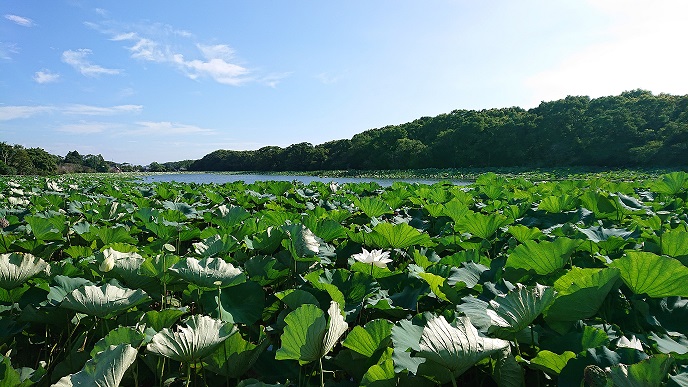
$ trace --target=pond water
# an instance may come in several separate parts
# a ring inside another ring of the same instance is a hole
[[[165,174],[141,176],[144,183],[165,182],[198,183],[200,184],[211,183],[222,184],[231,182],[242,181],[248,184],[260,181],[297,181],[307,184],[313,181],[317,181],[326,183],[335,182],[341,184],[345,183],[376,182],[385,187],[391,186],[396,181],[401,181],[410,183],[429,184],[433,184],[441,180],[438,179],[391,179],[369,178],[333,177],[303,176],[291,175],[272,175],[250,174],[228,174],[206,173],[165,173]],[[467,185],[472,182],[457,180],[450,180],[453,184],[460,185]]]

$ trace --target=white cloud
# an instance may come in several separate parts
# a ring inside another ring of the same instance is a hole
[[[12,59],[12,54],[16,54],[19,53],[19,49],[17,44],[15,43],[11,43],[1,42],[0,40],[0,59],[3,59],[8,60]]]
[[[113,115],[123,113],[138,113],[142,111],[143,107],[142,105],[120,105],[108,107],[104,107],[79,104],[74,104],[62,109],[63,113],[71,115],[87,115],[92,116]]]
[[[86,59],[93,52],[89,49],[79,49],[77,50],[68,50],[63,52],[62,61],[72,66],[82,74],[82,75],[90,77],[96,77],[103,74],[108,75],[116,75],[121,73],[121,69],[113,69],[105,68],[101,66],[93,64]]]
[[[95,8],[94,10],[96,13],[97,14],[104,17],[107,17],[108,13],[108,11],[102,8]]]
[[[9,14],[5,14],[4,17],[9,20],[21,26],[28,27],[32,27],[35,25],[34,21],[28,18],[19,16],[17,15]]]
[[[206,76],[210,77],[219,83],[231,85],[240,85],[248,80],[245,76],[250,72],[245,68],[228,62],[223,59],[216,58],[203,61],[198,59],[194,60],[186,61],[181,53],[173,56],[175,63],[179,65],[186,72],[188,77],[192,79],[197,79]]]
[[[81,121],[81,122],[74,124],[69,124],[63,125],[57,128],[58,131],[75,134],[87,134],[100,133],[108,130],[117,127],[117,125],[112,123],[92,122]]]
[[[145,121],[136,122],[137,128],[127,131],[127,134],[144,135],[174,135],[197,134],[211,134],[215,131],[207,129],[196,126],[170,122],[166,121],[157,122]]]
[[[36,115],[51,112],[56,112],[67,115],[102,116],[107,116],[130,113],[138,113],[142,111],[143,105],[118,105],[109,107],[105,107],[79,104],[73,104],[64,106],[44,105],[27,106],[23,105],[5,106],[0,106],[0,121],[6,121],[15,119],[26,118]]]
[[[54,73],[48,70],[43,70],[36,72],[33,79],[38,83],[41,84],[50,83],[58,81],[60,77],[60,75],[56,73]]]
[[[169,25],[158,23],[139,25],[118,26],[116,22],[110,21],[106,23],[86,23],[89,27],[109,36],[111,41],[132,41],[133,45],[124,47],[131,52],[132,58],[146,61],[169,64],[181,70],[185,75],[191,79],[209,78],[219,83],[236,86],[250,81],[263,83],[272,87],[289,74],[270,74],[259,77],[248,77],[252,72],[248,68],[236,63],[234,50],[230,46],[225,44],[207,45],[196,43],[197,55],[190,54],[188,39],[195,36],[189,31],[175,29]]]
[[[0,121],[6,121],[23,118],[28,118],[32,116],[48,112],[55,110],[55,108],[51,106],[41,105],[36,106],[0,106]]]
[[[556,67],[535,75],[526,81],[526,86],[531,88],[539,101],[559,99],[569,95],[587,95],[593,97],[617,94],[623,91],[639,88],[660,92],[683,94],[688,90],[688,78],[684,76],[688,63],[688,57],[679,48],[683,43],[681,38],[688,35],[688,25],[685,21],[685,17],[688,13],[688,2],[681,0],[670,0],[654,3],[637,0],[605,0],[590,2],[593,8],[607,15],[611,22],[603,33],[604,38],[560,62]]]

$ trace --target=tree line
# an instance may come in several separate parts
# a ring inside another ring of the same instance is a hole
[[[197,171],[281,171],[406,169],[484,167],[557,167],[580,166],[611,167],[688,166],[688,95],[681,96],[665,94],[654,95],[646,90],[632,90],[617,95],[592,99],[586,96],[569,96],[563,99],[542,103],[537,107],[527,110],[518,107],[478,110],[458,110],[432,117],[423,117],[412,122],[364,131],[350,138],[332,141],[317,145],[305,142],[291,145],[285,148],[270,146],[250,151],[217,150],[192,163],[188,168]]]

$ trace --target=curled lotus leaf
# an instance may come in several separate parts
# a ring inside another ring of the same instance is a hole
[[[138,351],[129,344],[122,344],[115,346],[109,346],[109,348],[95,355],[92,359],[87,362],[82,370],[74,374],[67,375],[54,384],[53,387],[89,386],[108,387],[115,387],[119,386],[124,375],[129,368],[136,360]]]
[[[477,330],[471,323],[469,317],[459,317],[456,321],[456,326],[449,324],[442,315],[428,321],[422,332],[419,345],[420,350],[417,355],[437,364],[448,371],[455,378],[465,372],[479,361],[496,353],[509,349],[509,341],[480,336]]]
[[[109,316],[116,315],[126,310],[147,300],[149,296],[141,289],[134,290],[111,284],[106,284],[100,287],[91,285],[81,287],[74,290],[65,297],[61,304],[62,307],[74,310],[83,313],[103,318]]]
[[[185,320],[185,326],[179,326],[174,331],[168,328],[163,329],[154,335],[151,341],[147,346],[148,351],[171,359],[185,363],[193,363],[213,353],[216,348],[225,340],[235,333],[233,324],[229,324],[205,315],[194,315]]]
[[[49,270],[49,264],[42,259],[27,253],[23,254],[19,253],[0,254],[0,287],[6,289],[12,289],[22,285],[25,281],[43,271]]]
[[[173,274],[200,287],[207,288],[217,289],[239,284],[245,282],[246,278],[245,274],[238,268],[220,258],[206,258],[199,260],[189,257],[184,260],[179,261],[168,270]]]

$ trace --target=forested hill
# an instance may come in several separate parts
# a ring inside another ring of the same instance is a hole
[[[679,96],[665,94],[653,95],[650,91],[634,90],[617,95],[592,99],[585,96],[571,96],[557,101],[543,102],[536,108],[525,110],[518,107],[482,110],[457,110],[434,117],[424,117],[408,123],[369,130],[347,139],[337,140],[314,146],[309,143],[299,143],[284,148],[271,146],[252,151],[218,150],[193,163],[189,169],[211,171],[288,171],[359,169],[363,170],[519,166],[533,167],[544,166],[590,166],[611,167],[688,166],[688,95]]]

